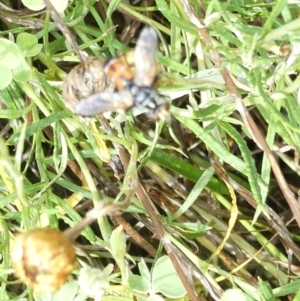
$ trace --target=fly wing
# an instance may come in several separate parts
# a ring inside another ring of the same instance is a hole
[[[74,106],[74,112],[79,115],[86,116],[91,116],[107,112],[114,112],[118,110],[126,110],[132,107],[134,103],[133,97],[129,91],[124,90],[120,92],[103,92],[94,94],[83,99],[78,103]]]
[[[155,53],[157,49],[158,39],[156,31],[151,27],[145,27],[141,32],[136,45],[135,52],[135,56],[136,74],[134,79],[134,83],[139,86],[147,86],[151,87],[154,81],[157,74],[157,63]]]

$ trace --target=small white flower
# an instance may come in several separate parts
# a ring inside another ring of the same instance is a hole
[[[97,268],[85,267],[83,267],[80,271],[78,282],[79,285],[84,294],[86,294],[95,298],[95,300],[100,301],[105,292],[105,289],[109,286],[109,282],[108,277],[111,273],[113,269],[113,265],[109,264],[106,268],[102,270]]]

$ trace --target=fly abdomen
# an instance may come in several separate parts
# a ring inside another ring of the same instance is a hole
[[[106,62],[104,67],[104,71],[106,74],[116,86],[119,92],[125,88],[127,82],[132,82],[134,77],[134,76],[128,66],[127,66],[118,59],[114,58],[111,58]]]

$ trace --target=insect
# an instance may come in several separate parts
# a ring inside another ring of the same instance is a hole
[[[135,72],[126,64],[121,59],[115,58],[109,59],[104,65],[104,72],[106,75],[116,87],[115,91],[105,91],[93,94],[81,100],[74,106],[73,111],[78,114],[84,116],[90,116],[110,111],[125,110],[135,107],[145,109],[148,116],[154,120],[165,119],[168,114],[169,106],[166,102],[159,103],[165,97],[153,87],[157,78],[157,69],[156,71],[157,62],[155,56],[158,40],[156,31],[150,27],[145,27],[142,31],[138,39],[134,54],[135,66]]]

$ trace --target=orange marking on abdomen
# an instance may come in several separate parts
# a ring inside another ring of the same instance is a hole
[[[134,76],[128,66],[127,66],[119,60],[117,59],[111,59],[106,63],[105,68],[104,70],[107,75],[112,81],[116,86],[118,90],[123,90],[124,88],[124,80],[127,81],[132,81],[134,78]]]

